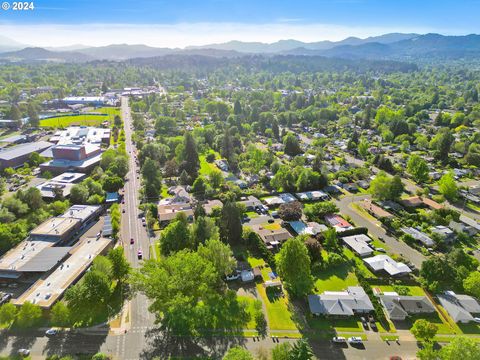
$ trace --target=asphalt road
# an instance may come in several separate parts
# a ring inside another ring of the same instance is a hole
[[[420,270],[421,263],[426,259],[424,255],[407,245],[407,244],[392,237],[387,234],[384,228],[373,223],[366,219],[349,206],[355,202],[360,202],[370,197],[370,195],[353,195],[351,196],[346,196],[336,201],[336,203],[339,208],[341,214],[345,214],[350,216],[356,226],[365,227],[369,230],[370,233],[377,237],[381,237],[388,247],[390,252],[402,255],[405,258],[409,260]]]

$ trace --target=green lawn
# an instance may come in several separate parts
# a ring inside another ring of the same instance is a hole
[[[213,170],[219,170],[215,164],[207,162],[206,159],[205,155],[201,155],[199,156],[200,162],[200,167],[199,174],[202,175],[207,175]]]
[[[105,121],[109,121],[109,115],[98,115],[82,114],[72,116],[62,116],[40,120],[40,127],[46,127],[61,128],[75,125],[88,126],[97,126],[101,125]]]
[[[438,334],[455,334],[456,332],[448,322],[444,321],[444,319],[440,317],[439,312],[432,314],[423,314],[413,315],[411,316],[406,320],[408,324],[409,328],[411,328],[416,320],[419,319],[425,319],[432,323],[433,323],[438,326]]]
[[[344,255],[349,259],[353,259],[354,260],[356,264],[356,268],[357,268],[363,273],[365,277],[372,278],[376,278],[377,276],[368,268],[367,267],[364,262],[361,258],[355,255],[355,253],[349,249],[345,247],[343,250]]]
[[[267,315],[269,326],[271,330],[298,330],[292,318],[292,314],[288,308],[288,301],[286,296],[281,297],[275,296],[269,291],[267,296],[267,294],[263,284],[257,284],[257,290],[263,301],[266,307]]]
[[[340,291],[345,289],[350,286],[354,286],[358,285],[358,280],[352,270],[350,265],[345,264],[345,265],[319,272],[320,273],[313,274],[315,279],[315,293],[320,294],[326,291]]]
[[[425,293],[423,289],[419,286],[413,286],[399,285],[402,287],[408,289],[408,294],[406,295],[413,296],[425,296]],[[378,288],[383,292],[395,292],[395,286],[387,285],[372,285],[372,288]]]
[[[247,312],[250,316],[250,320],[248,322],[245,326],[246,329],[255,329],[256,322],[254,317],[255,313],[255,299],[251,297],[245,296],[237,296],[238,300],[240,303],[244,303],[246,306]]]
[[[358,318],[352,317],[344,319],[337,319],[321,317],[316,317],[309,315],[307,319],[309,325],[312,329],[334,333],[342,332],[355,333],[363,333],[364,331],[363,327],[360,321],[358,321]]]

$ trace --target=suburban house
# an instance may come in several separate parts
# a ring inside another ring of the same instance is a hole
[[[326,214],[324,218],[330,226],[334,228],[337,232],[341,232],[347,230],[353,229],[353,226],[340,216],[335,214]]]
[[[326,201],[330,199],[329,195],[322,191],[318,190],[319,191],[312,191],[295,193],[295,196],[301,201]]]
[[[280,227],[277,229],[267,229],[261,226],[252,226],[252,230],[258,235],[265,244],[269,250],[277,249],[281,244],[293,236],[284,228]]]
[[[315,315],[336,316],[352,316],[356,314],[368,313],[374,310],[373,305],[362,287],[356,286],[351,286],[345,291],[340,292],[326,291],[322,294],[309,295],[308,298],[309,306],[311,313]]]
[[[288,193],[284,193],[280,194],[276,195],[278,196],[265,197],[263,201],[269,206],[277,206],[295,201],[296,201],[296,199],[292,194]]]
[[[190,204],[191,200],[190,196],[184,187],[180,186],[169,188],[168,192],[173,196],[169,198],[161,199],[158,205],[158,216],[160,224],[164,225],[174,219],[178,213],[184,213],[190,220],[193,219],[194,210]]]
[[[395,216],[374,203],[369,199],[365,199],[363,203],[363,207],[371,214],[377,218],[392,218]]]
[[[209,215],[211,214],[214,208],[221,208],[223,207],[223,203],[219,200],[215,199],[213,200],[209,200],[203,204],[203,208],[204,208],[206,214]]]
[[[435,243],[429,236],[422,232],[412,227],[403,227],[402,226],[401,231],[408,235],[409,235],[416,240],[420,242],[424,245],[428,247],[431,247],[435,245]]]
[[[402,263],[397,262],[392,259],[387,255],[376,255],[376,256],[364,259],[367,266],[375,272],[384,272],[391,276],[402,276],[407,274],[411,272],[411,269],[406,265]]]
[[[434,306],[426,296],[402,296],[395,293],[382,294],[384,295],[379,295],[379,299],[386,312],[391,320],[405,320],[410,315],[424,313],[433,313],[436,311]]]
[[[464,233],[468,235],[469,236],[473,236],[477,234],[478,230],[473,227],[462,222],[457,222],[453,220],[451,220],[448,226],[451,229],[458,233]]]
[[[469,217],[462,214],[459,219],[460,221],[466,225],[467,225],[476,230],[476,234],[480,232],[480,224],[475,220]]]
[[[372,241],[367,235],[363,234],[357,234],[359,235],[347,236],[342,238],[343,242],[351,249],[360,256],[363,257],[368,256],[372,254],[374,250],[370,247],[369,243]]]
[[[449,243],[455,240],[455,234],[453,230],[448,227],[441,225],[431,228],[431,232],[438,235],[442,240],[448,243]]]
[[[480,305],[476,299],[470,296],[466,295],[460,295],[456,294],[452,291],[446,291],[442,294],[437,295],[438,300],[442,306],[449,314],[455,322],[467,323],[473,321],[474,321],[474,317],[480,315]]]
[[[247,211],[254,211],[256,207],[262,207],[263,205],[261,201],[257,198],[251,195],[242,199],[237,203],[243,205]]]

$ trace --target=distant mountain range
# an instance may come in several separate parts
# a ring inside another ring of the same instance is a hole
[[[157,57],[169,55],[198,55],[216,57],[240,57],[249,54],[261,54],[266,56],[285,55],[319,56],[350,59],[403,60],[411,61],[438,58],[444,59],[475,58],[480,57],[480,35],[452,36],[446,36],[438,34],[412,34],[393,33],[364,39],[352,37],[336,42],[324,41],[307,43],[295,40],[283,40],[273,43],[231,41],[226,43],[200,46],[191,46],[184,49],[174,48],[158,48],[140,44],[136,45],[118,44],[99,47],[91,47],[84,45],[74,45],[66,47],[51,47],[47,48],[29,47],[0,35],[0,60],[7,61],[28,61],[85,62],[99,60],[123,61],[128,59]]]

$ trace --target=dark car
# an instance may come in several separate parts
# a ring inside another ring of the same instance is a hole
[[[367,329],[368,329],[368,323],[365,317],[361,317],[360,319],[364,328]]]
[[[132,237],[130,240],[130,244],[134,244],[134,240]]]

